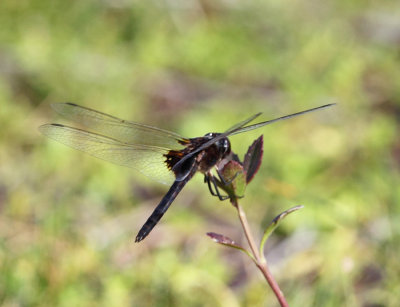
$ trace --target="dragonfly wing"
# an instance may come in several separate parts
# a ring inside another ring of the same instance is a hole
[[[56,103],[51,106],[60,114],[68,119],[84,126],[102,135],[121,141],[122,143],[148,145],[178,150],[184,147],[182,144],[186,144],[188,140],[175,133],[154,127],[120,119],[116,117],[88,108],[71,103]]]
[[[140,172],[154,180],[166,184],[172,184],[175,179],[174,173],[167,167],[165,154],[168,154],[168,149],[154,146],[134,144],[126,144],[112,138],[89,132],[79,129],[57,124],[45,124],[38,129],[45,135],[50,138],[70,147],[87,153],[98,158],[120,165],[130,167]]]
[[[278,121],[289,119],[294,117],[308,113],[322,109],[335,105],[334,103],[332,104],[328,104],[324,105],[314,108],[295,113],[270,120],[251,125],[243,127],[241,126],[237,127],[237,128],[230,131],[227,136],[245,132],[252,130],[257,129],[266,125],[268,125],[274,123]]]
[[[237,129],[242,127],[248,123],[252,121],[263,113],[260,112],[256,114],[243,121],[240,122],[231,127],[227,130],[226,129],[225,134],[229,134],[232,131],[237,130]]]
[[[195,150],[194,150],[189,154],[183,157],[179,162],[174,165],[172,169],[175,170],[179,168],[183,163],[197,153],[201,151],[215,143],[221,139],[229,136],[248,131],[260,128],[260,127],[277,122],[283,120],[291,118],[321,109],[329,107],[336,104],[329,104],[288,115],[284,116],[274,119],[247,126],[244,126],[253,120],[257,117],[263,113],[258,113],[243,121],[233,126],[225,132],[218,135]]]

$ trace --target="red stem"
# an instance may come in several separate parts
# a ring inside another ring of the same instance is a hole
[[[289,307],[289,306],[287,302],[282,291],[280,290],[279,286],[273,277],[268,267],[266,262],[265,261],[265,265],[259,264],[257,264],[257,266],[260,270],[264,276],[274,293],[277,298],[277,299],[282,307]]]

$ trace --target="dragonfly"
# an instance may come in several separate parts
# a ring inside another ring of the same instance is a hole
[[[87,153],[95,157],[120,165],[130,167],[142,173],[151,179],[171,186],[139,231],[134,242],[139,242],[146,238],[162,217],[180,192],[191,178],[198,172],[202,173],[212,195],[218,196],[221,200],[226,199],[219,194],[216,177],[212,172],[213,168],[223,182],[227,182],[219,172],[218,165],[223,159],[228,159],[231,154],[231,145],[228,137],[253,130],[283,120],[330,107],[335,104],[328,104],[253,124],[249,124],[263,113],[258,113],[234,125],[222,133],[208,133],[201,137],[185,138],[173,132],[143,124],[125,120],[85,107],[69,102],[52,104],[53,109],[67,119],[83,127],[79,128],[56,123],[46,124],[39,127],[39,131],[47,137],[70,147]]]

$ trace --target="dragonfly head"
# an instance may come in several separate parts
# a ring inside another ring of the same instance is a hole
[[[231,147],[230,142],[228,138],[224,137],[219,140],[214,144],[217,149],[219,154],[221,158],[223,158],[230,154],[231,150]],[[205,137],[211,140],[212,139],[221,134],[222,133],[208,133],[203,137]]]

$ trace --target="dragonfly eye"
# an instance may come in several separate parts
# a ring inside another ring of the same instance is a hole
[[[220,152],[224,155],[229,154],[231,150],[231,148],[229,140],[226,138],[222,138],[217,144],[218,147]]]
[[[210,139],[214,138],[217,134],[218,133],[208,133],[203,136],[206,137]]]
[[[227,139],[225,139],[224,147],[225,149],[225,153],[228,154],[231,152],[231,148],[230,141]]]

